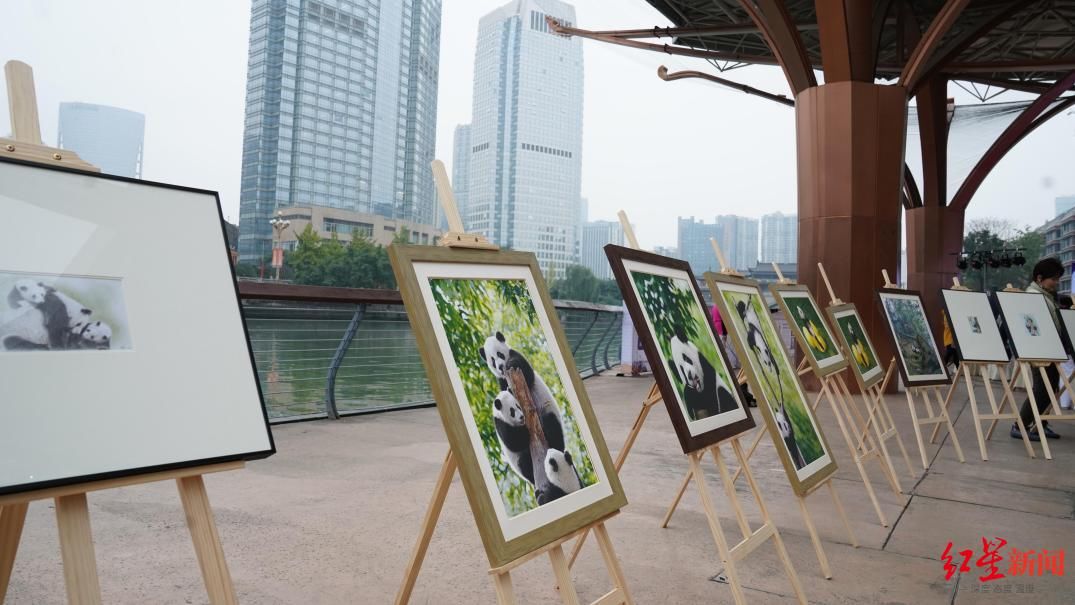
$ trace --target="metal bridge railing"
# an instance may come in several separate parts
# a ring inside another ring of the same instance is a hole
[[[302,286],[240,280],[239,289],[258,374],[271,422],[283,422],[313,418],[329,418],[394,409],[433,405],[433,398],[398,291]],[[621,307],[557,300],[555,304],[581,376],[589,377],[619,365],[622,316]]]

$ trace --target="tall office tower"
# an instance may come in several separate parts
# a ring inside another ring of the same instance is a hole
[[[140,113],[109,106],[75,102],[77,103],[60,103],[57,147],[74,151],[84,160],[99,167],[104,173],[133,178],[142,178],[145,116]]]
[[[1075,208],[1075,195],[1071,195],[1069,196],[1062,196],[1055,198],[1055,212],[1054,217],[1057,217],[1074,208]]]
[[[542,270],[559,276],[576,259],[581,181],[582,109],[583,105],[583,58],[581,38],[556,35],[546,26],[545,15],[573,23],[575,19],[574,7],[557,0],[516,0],[497,9],[480,19],[475,61],[471,134],[470,174],[466,222],[469,229],[504,247],[535,252]]]
[[[452,186],[459,212],[462,218],[466,216],[466,212],[469,188],[470,130],[470,124],[460,124],[455,128],[453,140],[452,173]],[[438,225],[441,229],[446,229],[446,225]],[[464,226],[469,232],[469,225]]]
[[[715,237],[726,251],[717,224],[707,224],[700,220],[695,220],[693,216],[689,218],[678,218],[677,246],[679,258],[688,262],[696,276],[700,276],[706,271],[718,271],[720,268],[709,239]]]
[[[763,215],[761,219],[761,263],[795,263],[797,259],[798,223],[796,214],[788,215],[778,212],[770,214]]]
[[[580,264],[591,270],[595,276],[601,279],[612,279],[612,273],[603,247],[610,243],[623,246],[625,239],[623,229],[618,221],[594,221],[585,223],[582,230],[581,251],[581,257]]]
[[[653,249],[653,253],[672,258],[680,258],[678,249],[676,247],[660,246],[655,246]]]
[[[759,220],[755,219],[733,215],[721,215],[716,218],[716,222],[720,235],[717,239],[726,255],[731,267],[737,269],[751,269],[758,263],[758,236]]]
[[[253,0],[252,4],[240,211],[240,256],[243,261],[256,261],[269,253],[273,236],[269,221],[278,207],[318,205],[369,213],[428,225],[434,221],[435,194],[429,165],[434,156],[439,59],[441,0],[399,0],[391,3],[374,0]]]

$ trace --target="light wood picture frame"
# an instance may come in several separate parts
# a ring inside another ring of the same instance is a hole
[[[794,491],[798,496],[805,496],[836,472],[837,466],[830,447],[814,414],[795,369],[778,335],[763,294],[757,282],[736,276],[707,272],[704,276],[734,344],[751,389],[756,398],[784,469]]]
[[[812,369],[818,377],[825,377],[845,369],[849,363],[825,319],[823,313],[805,284],[788,284],[772,283],[768,288],[792,329],[794,336]]]
[[[614,275],[645,351],[657,384],[684,453],[690,453],[724,441],[756,426],[748,408],[722,342],[715,330],[694,276],[688,262],[634,249],[610,244],[604,248]]]
[[[491,566],[500,567],[610,515],[627,502],[534,254],[530,253],[399,245],[389,247],[389,256],[446,433]],[[512,410],[541,422],[523,425],[534,449],[518,448]]]
[[[849,359],[852,370],[861,391],[865,392],[884,379],[885,371],[855,305],[851,302],[827,307],[826,312],[838,341]]]
[[[928,318],[919,291],[890,288],[877,289],[877,301],[888,328],[887,333],[895,351],[901,376],[905,385],[911,387],[949,384],[951,380]]]

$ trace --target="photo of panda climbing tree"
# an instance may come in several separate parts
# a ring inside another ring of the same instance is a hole
[[[513,279],[467,279],[431,278],[429,282],[438,316],[443,326],[474,420],[508,517],[514,517],[598,482],[598,477],[550,350],[550,338],[541,327],[526,282]]]
[[[920,384],[924,381],[939,381],[947,382],[948,377],[943,365],[939,350],[928,323],[921,300],[917,294],[899,293],[880,291],[878,295],[888,323],[893,340],[898,350],[905,381]]]
[[[799,471],[826,455],[825,447],[809,411],[795,372],[775,331],[768,308],[756,286],[743,286],[721,283],[719,293],[728,312],[729,332],[735,335],[742,358],[747,361],[755,379],[754,383],[760,391],[759,404],[767,406],[770,419],[775,425],[785,446],[785,450],[795,470]]]
[[[131,341],[121,279],[50,275],[0,271],[0,292],[5,297],[0,307],[0,351],[13,352],[47,352],[81,350],[90,351],[131,349]]]

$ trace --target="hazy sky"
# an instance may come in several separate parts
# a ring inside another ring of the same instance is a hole
[[[34,66],[44,141],[55,145],[59,102],[78,101],[111,105],[146,113],[144,178],[220,191],[227,218],[237,219],[249,19],[249,0],[93,0],[3,0],[0,4],[0,62],[18,58]],[[706,62],[585,41],[583,196],[589,199],[591,219],[614,219],[617,209],[627,210],[643,246],[675,245],[677,215],[712,219],[719,214],[759,215],[773,211],[795,212],[796,200],[793,109],[700,81],[663,82],[655,76],[658,65],[714,71]],[[985,182],[970,206],[969,217],[996,216],[1035,226],[1052,216],[1054,197],[1075,194],[1075,115],[1068,113],[1035,132],[1011,152]],[[470,120],[473,60],[478,19],[504,2],[487,0],[443,0],[437,153],[450,167],[453,129]],[[668,22],[641,0],[580,0],[576,5],[580,27],[596,29],[647,27]],[[750,67],[729,72],[727,77],[777,93],[790,94],[782,73],[773,67]],[[958,102],[977,102],[952,86]],[[0,118],[0,133],[8,133],[6,118]],[[1006,93],[996,101],[1020,98]]]

